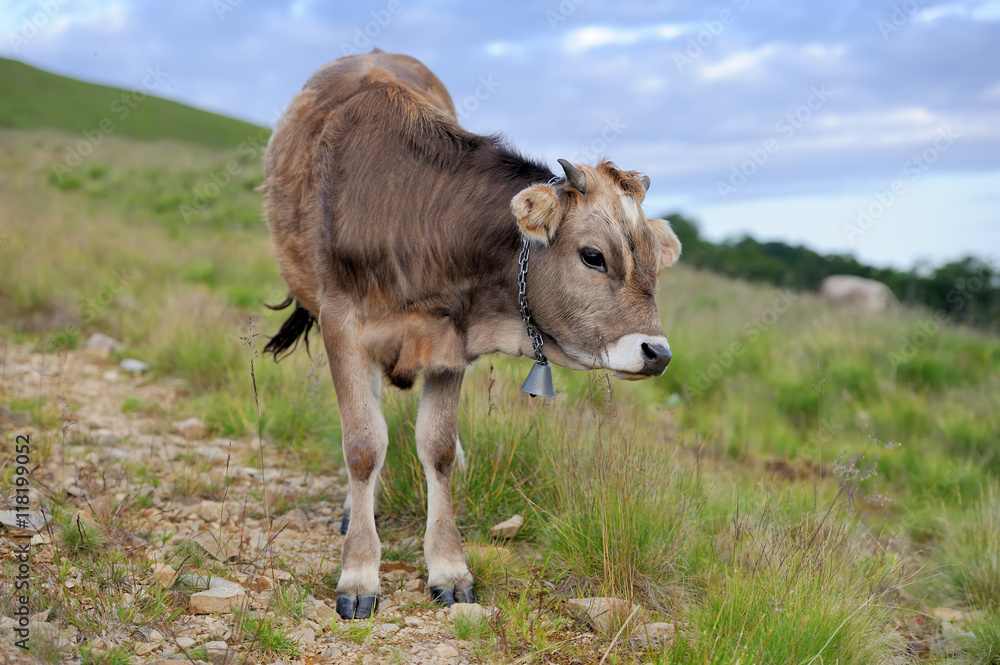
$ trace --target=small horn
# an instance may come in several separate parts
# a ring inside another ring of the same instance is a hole
[[[649,188],[651,183],[650,179],[647,175],[643,175],[640,180],[644,188],[647,192]]]
[[[582,194],[586,194],[586,176],[576,167],[565,159],[559,159],[558,162],[564,170],[568,184]]]

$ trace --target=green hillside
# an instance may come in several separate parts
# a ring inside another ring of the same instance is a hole
[[[89,83],[43,71],[17,61],[0,58],[0,127],[31,130],[52,129],[74,133],[111,134],[147,141],[174,140],[218,148],[233,148],[248,138],[259,134],[262,128],[252,124],[193,108],[149,94],[169,84],[169,76],[151,67],[132,90]]]

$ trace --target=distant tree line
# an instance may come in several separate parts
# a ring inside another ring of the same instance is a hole
[[[1000,265],[971,255],[935,268],[915,268],[908,271],[867,266],[848,254],[821,254],[805,247],[778,242],[760,242],[749,236],[715,243],[702,237],[695,222],[677,213],[666,216],[682,244],[684,264],[751,281],[763,282],[804,291],[816,291],[824,277],[836,274],[856,275],[886,283],[901,303],[912,306],[923,306],[933,311],[945,310],[953,321],[1000,332]]]

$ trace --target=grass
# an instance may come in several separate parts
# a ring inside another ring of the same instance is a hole
[[[297,642],[289,636],[287,631],[275,615],[245,611],[237,614],[237,625],[242,634],[243,643],[250,650],[262,658],[296,658],[299,654],[300,650]]]
[[[945,537],[941,552],[943,566],[942,574],[951,596],[963,604],[975,608],[1000,610],[1000,498],[997,487],[993,485],[971,507],[963,521],[957,523],[949,522],[945,523]]]
[[[118,646],[112,647],[106,650],[100,650],[85,645],[80,648],[81,665],[129,665],[131,662],[131,656],[129,652],[126,648]]]
[[[995,607],[975,620],[967,627],[974,637],[963,640],[963,650],[971,665],[1000,665],[1000,611]]]
[[[706,577],[706,599],[687,612],[688,630],[661,654],[661,662],[728,663],[738,661],[879,663],[891,658],[898,648],[890,623],[898,582],[899,569],[891,556],[886,555],[878,540],[870,537],[848,521],[833,518],[833,511],[793,518],[785,507],[764,506],[752,517],[738,519],[718,537],[717,557]]]
[[[556,368],[557,398],[533,401],[517,392],[528,364],[507,358],[483,359],[466,379],[458,423],[469,466],[454,476],[455,503],[479,597],[499,610],[481,626],[454,625],[484,662],[527,660],[634,662],[878,662],[901,654],[891,621],[931,607],[958,606],[974,613],[967,629],[983,637],[963,646],[972,662],[991,662],[998,593],[996,488],[1000,478],[1000,340],[962,327],[942,326],[913,357],[899,364],[892,356],[930,314],[910,309],[874,316],[838,310],[805,293],[772,318],[776,292],[682,267],[664,273],[659,306],[675,356],[664,378],[632,385]],[[6,341],[67,349],[99,330],[124,342],[129,354],[153,365],[149,381],[172,381],[182,398],[168,409],[130,397],[120,410],[168,420],[179,414],[201,417],[214,437],[262,437],[297,472],[334,473],[340,466],[340,422],[321,347],[277,364],[254,355],[256,393],[249,382],[248,359],[283,319],[260,305],[284,298],[253,188],[262,178],[258,159],[176,142],[149,148],[112,134],[73,172],[74,182],[50,178],[48,167],[73,135],[0,129],[0,198],[0,264],[10,268],[0,284],[0,350]],[[134,581],[150,578],[126,544],[128,532],[140,530],[142,511],[167,503],[226,497],[226,477],[186,456],[183,472],[159,492],[154,462],[132,464],[132,481],[144,484],[114,511],[72,524],[74,505],[46,497],[58,516],[59,582],[73,581],[72,567],[111,585],[104,599],[85,586],[56,588],[47,599],[55,616],[89,635],[108,625],[127,643],[133,626],[168,621],[175,609],[171,594],[123,615],[117,608]],[[418,394],[386,390],[382,401],[390,432],[379,528],[397,540],[424,528],[426,487],[413,442]],[[564,610],[565,598],[583,594],[613,595],[643,604],[647,619],[673,622],[680,637],[663,647],[637,647],[627,633],[595,634]],[[0,379],[0,432],[35,427],[39,453],[77,446],[99,455],[101,447],[82,433],[61,434],[66,418],[58,394],[11,398]],[[293,658],[297,650],[282,622],[301,618],[301,595],[275,592],[275,615],[242,614],[237,619],[246,646],[263,659]],[[236,159],[240,174],[194,214],[181,211],[208,175]],[[166,537],[160,547],[174,568],[198,571],[215,566],[197,545]],[[327,502],[332,496],[293,490],[267,493],[270,515]],[[526,525],[511,542],[494,542],[489,527],[518,513]],[[316,572],[302,588],[330,598],[337,573]],[[370,644],[374,623],[360,621],[342,630],[351,643]],[[419,551],[387,549],[386,559],[422,566]],[[402,611],[431,610],[429,603],[408,601]],[[12,470],[1,468],[2,489],[12,488]],[[264,496],[249,495],[254,519]],[[261,468],[257,458],[232,462]]]
[[[94,523],[77,518],[64,526],[60,532],[60,538],[62,549],[69,557],[93,557],[99,555],[107,542],[106,538]]]
[[[368,643],[375,630],[375,618],[364,619],[366,620],[355,621],[340,627],[339,634],[344,639],[359,645]]]
[[[136,413],[151,416],[162,416],[166,415],[166,409],[160,404],[151,402],[132,396],[130,396],[123,401],[121,408],[123,413]]]
[[[451,624],[453,632],[458,639],[462,640],[479,641],[485,639],[489,633],[489,628],[486,620],[466,615],[462,615],[453,619]]]

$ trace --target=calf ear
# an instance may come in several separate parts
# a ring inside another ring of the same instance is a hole
[[[660,263],[660,268],[671,266],[677,261],[681,254],[681,245],[676,235],[667,221],[660,219],[649,220],[660,241],[661,254]]]
[[[547,245],[553,237],[563,217],[563,213],[558,196],[554,188],[548,185],[534,185],[519,192],[511,201],[511,209],[518,223],[521,232],[527,237]]]

